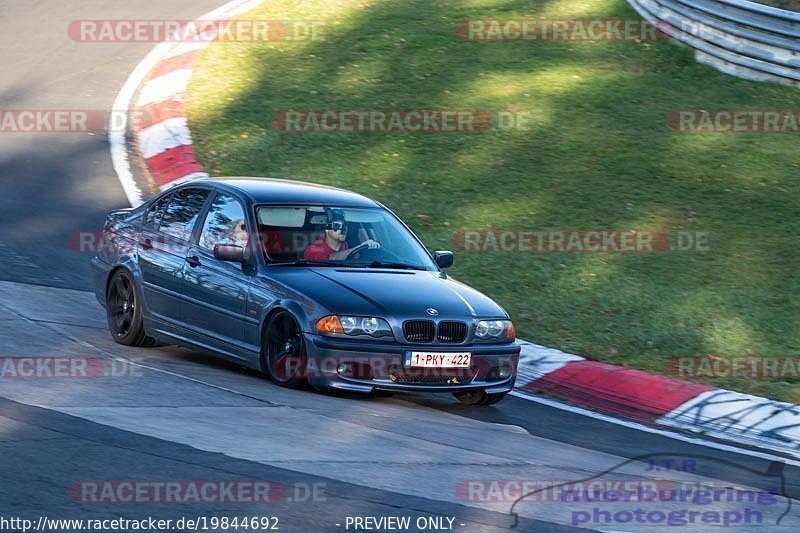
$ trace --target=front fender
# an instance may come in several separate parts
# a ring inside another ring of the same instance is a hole
[[[281,299],[274,302],[264,309],[262,320],[262,332],[264,331],[268,319],[276,310],[285,310],[291,313],[300,326],[303,331],[307,333],[313,331],[313,317],[310,317],[304,308],[295,301],[286,299]]]

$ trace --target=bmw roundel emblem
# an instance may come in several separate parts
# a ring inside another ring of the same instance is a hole
[[[426,311],[429,315],[433,316],[437,316],[439,315],[439,311],[437,309],[433,308],[427,308]]]

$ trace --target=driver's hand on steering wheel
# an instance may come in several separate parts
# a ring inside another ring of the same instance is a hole
[[[381,248],[380,243],[374,240],[369,239],[356,246],[355,247],[335,252],[330,256],[329,260],[343,260],[348,259],[352,256],[355,257],[359,257],[358,253],[368,249],[376,249]]]

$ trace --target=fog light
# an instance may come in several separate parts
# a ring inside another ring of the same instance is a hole
[[[337,373],[344,377],[349,377],[359,379],[373,379],[372,368],[370,364],[363,362],[348,361],[340,363],[337,367]]]
[[[502,365],[491,368],[487,374],[486,381],[500,381],[508,379],[512,374],[512,368],[508,365]]]

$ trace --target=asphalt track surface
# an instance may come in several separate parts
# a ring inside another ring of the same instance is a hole
[[[654,480],[779,491],[792,498],[800,494],[798,468],[693,444],[628,428],[513,397],[487,409],[460,406],[448,397],[417,395],[370,398],[338,397],[281,389],[255,373],[201,354],[168,346],[145,349],[127,349],[110,341],[102,310],[89,292],[88,256],[68,249],[69,234],[98,228],[107,210],[125,206],[125,196],[113,172],[105,134],[0,134],[0,356],[54,356],[91,357],[114,375],[92,378],[38,379],[0,378],[0,531],[15,531],[2,518],[88,519],[273,516],[279,519],[280,531],[347,531],[347,517],[410,517],[414,532],[417,518],[452,517],[455,531],[509,531],[555,531],[570,530],[577,513],[645,507],[649,511],[745,511],[746,502],[682,503],[560,502],[532,494],[513,507],[514,491],[490,499],[463,493],[469,480],[520,480],[556,482],[589,478],[637,483]],[[66,34],[69,22],[76,19],[152,19],[197,17],[219,5],[219,0],[147,2],[84,1],[79,3],[49,2],[0,2],[0,43],[4,75],[0,77],[0,109],[110,109],[117,91],[152,44],[73,43]],[[270,502],[165,500],[142,498],[135,505],[108,498],[98,503],[71,489],[87,482],[204,482],[273,482]],[[749,504],[763,515],[761,523],[750,523],[744,530],[790,531],[800,526],[800,508],[781,495],[774,504]],[[610,531],[721,530],[709,524],[680,527],[604,520],[583,521],[580,527]],[[694,467],[665,470],[666,459]],[[652,459],[661,469],[647,468]]]

